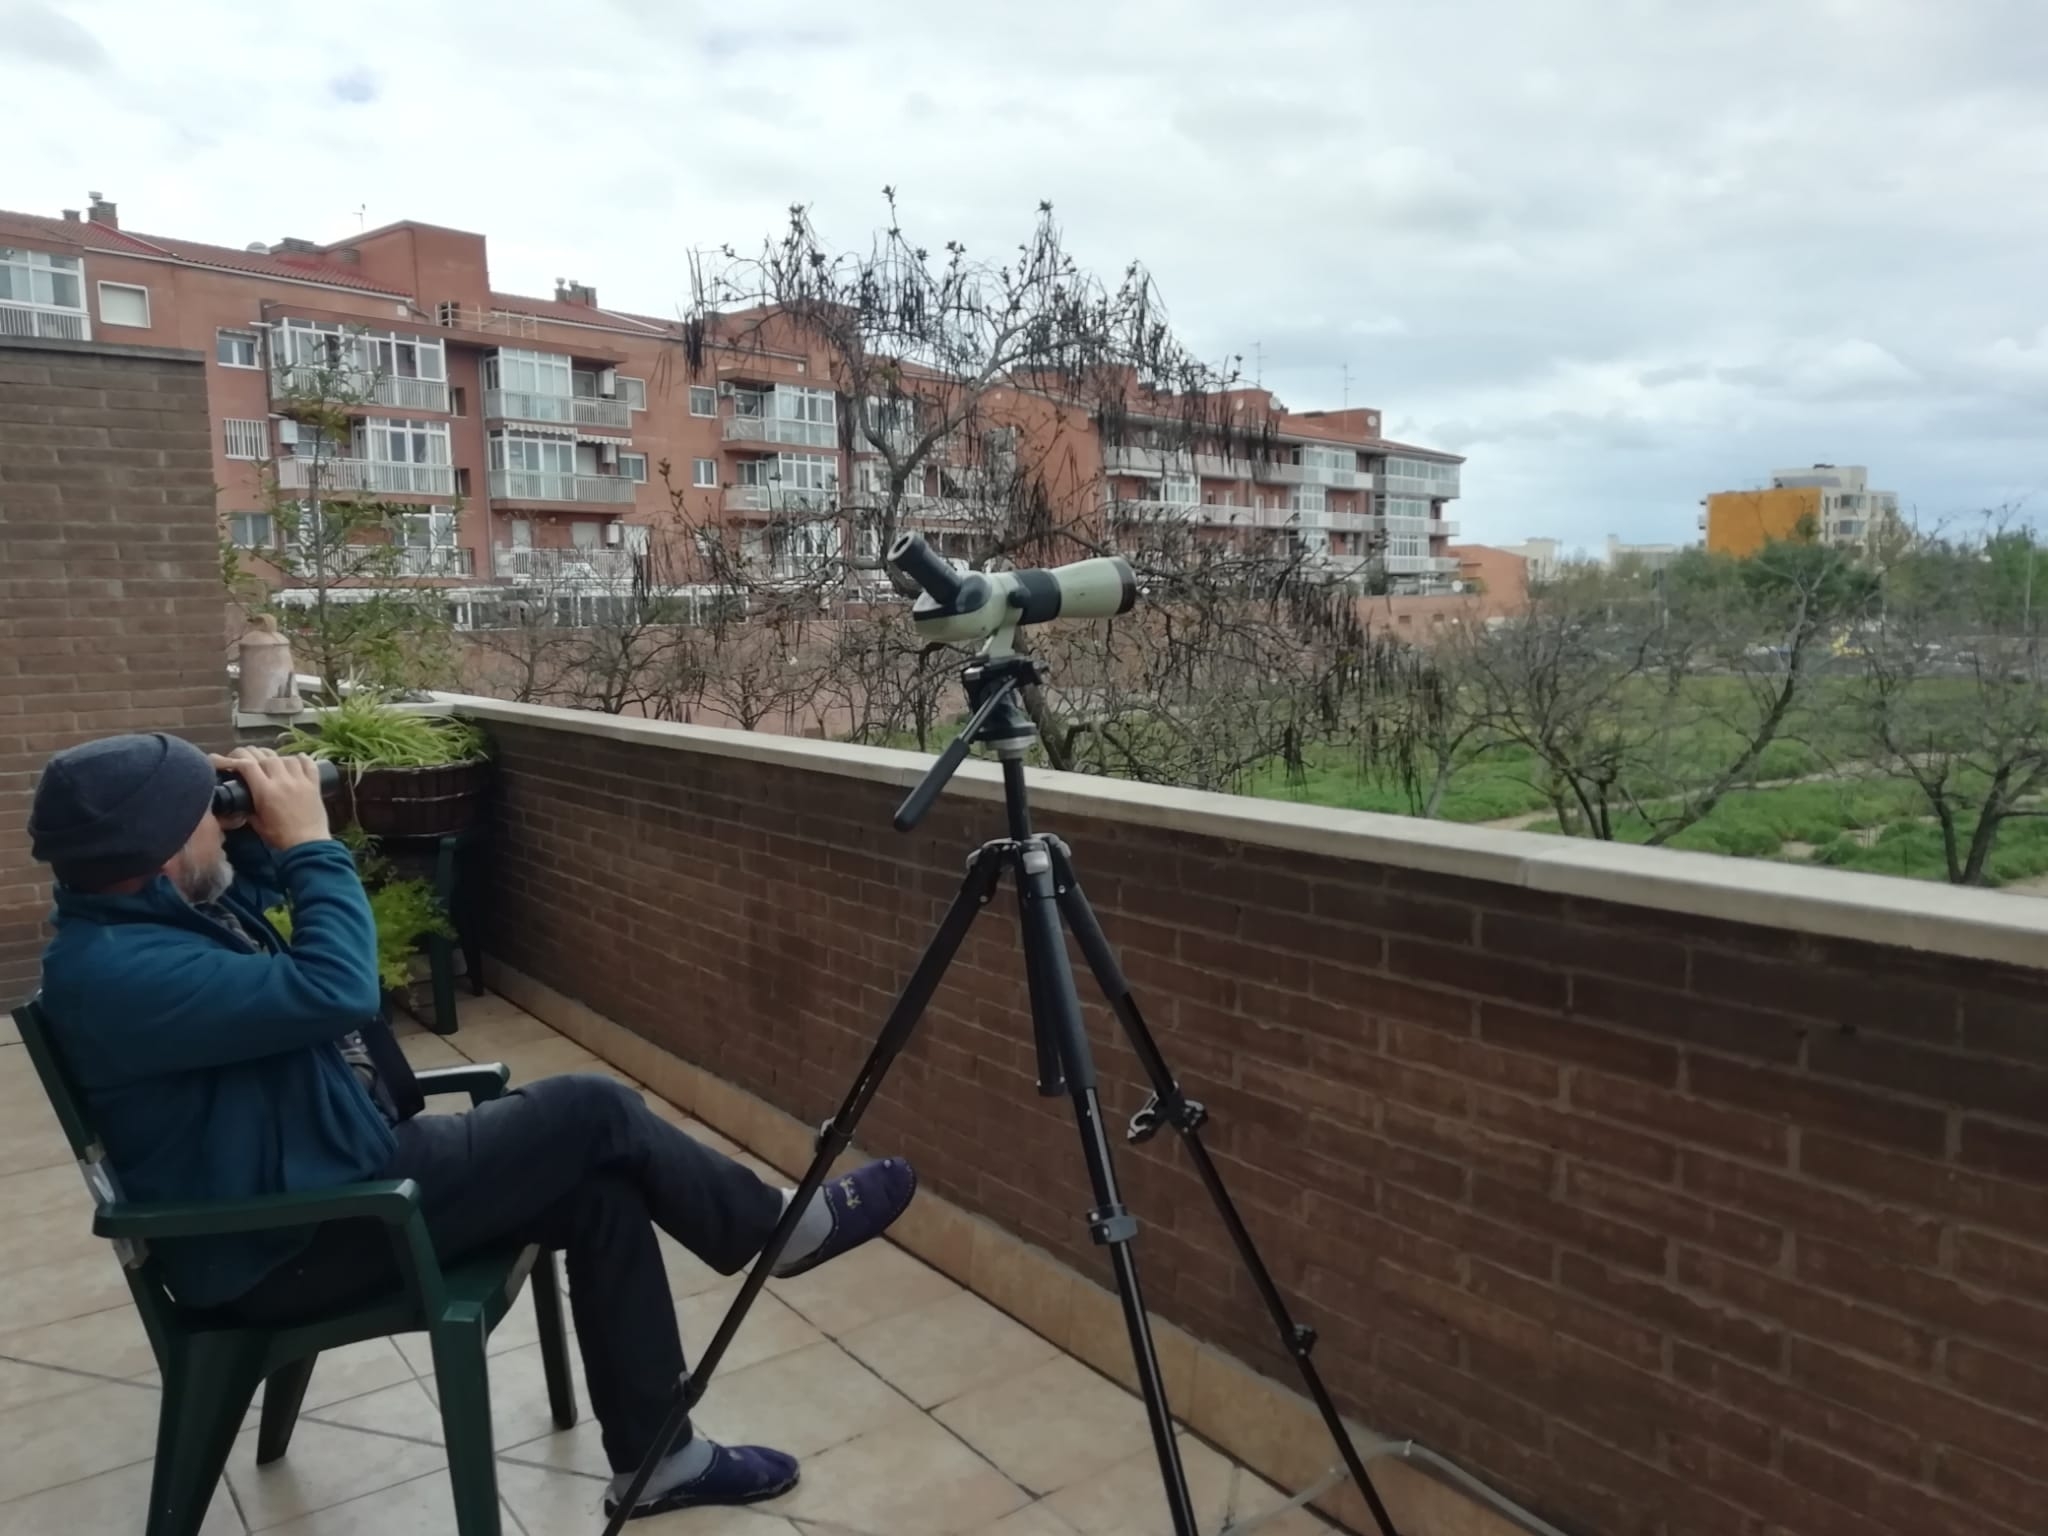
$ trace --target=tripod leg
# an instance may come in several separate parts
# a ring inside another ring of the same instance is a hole
[[[706,1349],[677,1385],[675,1399],[655,1439],[604,1527],[604,1536],[617,1536],[655,1468],[673,1447],[732,1340],[784,1250],[798,1220],[846,1147],[887,1071],[908,1040],[980,910],[990,900],[1004,868],[1006,844],[991,844],[980,849],[970,860],[957,895],[897,999],[866,1060],[836,1114],[821,1128],[814,1158]]]
[[[1095,1071],[1062,931],[1050,853],[1043,838],[1023,845],[1018,876],[1023,905],[1025,954],[1035,1033],[1055,1046],[1074,1108],[1095,1205],[1089,1216],[1090,1236],[1108,1249],[1161,1474],[1175,1536],[1197,1536],[1197,1528],[1131,1245],[1138,1225],[1121,1200],[1096,1085]]]
[[[1076,880],[1065,847],[1053,841],[1052,854],[1059,909],[1152,1085],[1152,1098],[1132,1122],[1130,1140],[1146,1141],[1164,1124],[1179,1132],[1197,1173],[1304,1384],[1382,1536],[1396,1536],[1392,1520],[1366,1470],[1351,1435],[1311,1356],[1317,1339],[1314,1329],[1295,1320],[1264,1262],[1201,1136],[1207,1110],[1183,1093],[1139,1009],[1128,980],[1092,908]]]

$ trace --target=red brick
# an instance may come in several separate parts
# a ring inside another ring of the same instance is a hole
[[[1962,1122],[1959,1155],[1963,1164],[2037,1184],[2048,1184],[2048,1134],[1975,1119],[1966,1119]],[[2048,1096],[2038,1103],[2048,1108]]]
[[[1472,1097],[1472,1115],[1477,1124],[1505,1135],[1517,1137],[1588,1163],[1629,1168],[1641,1177],[1668,1181],[1676,1176],[1677,1153],[1668,1142],[1517,1095],[1480,1088]]]
[[[1637,1036],[1618,1033],[1578,1019],[1563,1018],[1482,1001],[1480,1035],[1488,1044],[1590,1066],[1608,1072],[1673,1087],[1677,1083],[1678,1053],[1672,1046]]]
[[[1947,1146],[1946,1116],[1941,1110],[1819,1080],[1797,1072],[1755,1066],[1701,1055],[1687,1062],[1686,1090],[1698,1098],[1776,1115],[1802,1127],[1810,1127],[1938,1156]]]
[[[1982,1511],[2000,1519],[2017,1532],[2038,1533],[2048,1529],[2048,1486],[2038,1479],[2026,1477],[2009,1468],[1983,1461],[1945,1448],[1938,1454],[1934,1482],[1938,1489],[1961,1504],[1966,1511]]]
[[[2004,1528],[1987,1522],[1983,1509],[1964,1508],[1901,1480],[1888,1477],[1832,1451],[1794,1436],[1787,1436],[1783,1452],[1785,1474],[1799,1484],[1894,1529],[1927,1536],[1989,1536]]]
[[[1814,1072],[1868,1084],[1970,1110],[2025,1118],[2037,1115],[2048,1100],[2048,1069],[2026,1067],[1953,1050],[1935,1049],[1853,1033],[1822,1032],[1812,1039],[1808,1057]]]
[[[1346,882],[1318,884],[1313,888],[1313,913],[1320,918],[1394,935],[1469,945],[1477,927],[1477,913],[1470,906],[1415,898],[1377,886],[1364,886]]]
[[[1386,965],[1398,977],[1536,1008],[1562,1008],[1568,990],[1564,973],[1448,945],[1433,944],[1396,937],[1389,946]]]
[[[1702,1202],[1668,1189],[1582,1163],[1567,1170],[1566,1196],[1573,1202],[1690,1243],[1765,1265],[1774,1264],[1786,1249],[1786,1229]]]
[[[1783,1124],[1758,1115],[1701,1101],[1641,1082],[1582,1070],[1574,1074],[1569,1094],[1572,1105],[1612,1119],[1653,1128],[1676,1142],[1698,1144],[1768,1163],[1783,1164],[1788,1160],[1789,1132]]]
[[[1918,1474],[1922,1458],[1919,1440],[1896,1426],[1795,1388],[1776,1376],[1736,1362],[1714,1351],[1678,1341],[1672,1351],[1672,1369],[1676,1380],[1758,1419],[1844,1449],[1873,1464],[1910,1475]]]
[[[1798,1274],[1829,1291],[1859,1297],[1928,1324],[1950,1335],[2002,1342],[2048,1359],[2048,1307],[1982,1292],[1945,1275],[1845,1249],[1816,1238],[1802,1237],[1798,1244]],[[2035,1301],[2043,1300],[2044,1292],[2034,1292]]]
[[[1680,989],[1686,984],[1687,950],[1680,942],[1636,937],[1619,943],[1613,930],[1519,913],[1488,911],[1482,914],[1478,945],[1487,951],[1576,971],[1585,971]]]
[[[1560,1255],[1559,1282],[1579,1294],[1627,1315],[1648,1321],[1731,1357],[1767,1368],[1776,1368],[1782,1360],[1784,1337],[1777,1328],[1709,1304],[1676,1290],[1660,1279],[1646,1279],[1567,1250]]]
[[[1800,1285],[1780,1276],[1693,1249],[1680,1249],[1675,1276],[1680,1285],[1761,1318],[1768,1318],[1801,1335],[1852,1347],[1869,1356],[1916,1370],[1930,1370],[1935,1357],[1934,1332],[1844,1298],[1825,1285]]]
[[[1714,994],[1699,996],[1584,974],[1571,978],[1571,1005],[1574,1015],[1652,1035],[1658,1039],[1724,1053],[1782,1061],[1795,1060],[1799,1052],[1802,1032],[1796,1024],[1777,1016],[1744,1008]],[[1711,977],[1711,965],[1702,960],[1705,975]]]
[[[1955,1233],[1955,1267],[1964,1280],[2030,1297],[2048,1298],[2048,1246],[2016,1243],[1987,1233],[1964,1229]]]
[[[2043,1428],[1934,1386],[1925,1378],[1881,1366],[1809,1341],[1792,1340],[1790,1378],[1804,1388],[1889,1421],[1932,1442],[1948,1444],[1995,1461],[2026,1465],[2040,1456]]]
[[[1974,1397],[2034,1419],[2048,1421],[2048,1367],[2038,1367],[2015,1359],[2008,1350],[1990,1350],[1952,1339],[1944,1347],[1944,1365],[1948,1379]]]
[[[1558,1066],[1515,1052],[1502,1050],[1457,1033],[1396,1020],[1388,1020],[1384,1048],[1390,1056],[1427,1064],[1462,1077],[1547,1099],[1556,1096],[1563,1076]],[[1468,1011],[1467,1028],[1476,1015]],[[1467,1010],[1476,1008],[1467,1000]]]
[[[1747,1215],[1780,1221],[1800,1232],[1815,1231],[1862,1250],[1900,1256],[1919,1262],[1933,1262],[1939,1251],[1940,1227],[1935,1219],[1793,1177],[1731,1162],[1706,1153],[1688,1151],[1682,1155],[1681,1182],[1685,1188],[1711,1203],[1727,1205]],[[1818,1137],[1802,1139],[1802,1158],[1809,1156]]]
[[[1964,1218],[1975,1223],[2031,1237],[2048,1230],[2048,1190],[1812,1133],[1802,1136],[1798,1158],[1802,1171],[1816,1178],[1929,1211]],[[1903,1256],[1925,1258],[1916,1239],[1915,1252]]]
[[[1662,1273],[1668,1252],[1668,1240],[1662,1235],[1520,1185],[1481,1178],[1473,1183],[1472,1207],[1497,1219],[1554,1239],[1563,1244],[1648,1272]]]

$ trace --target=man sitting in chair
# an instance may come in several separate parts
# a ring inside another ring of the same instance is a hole
[[[313,761],[246,747],[215,758],[177,737],[125,735],[66,750],[49,761],[35,791],[29,824],[33,851],[57,878],[55,936],[43,957],[43,1003],[130,1198],[147,1201],[234,1199],[372,1180],[415,1179],[428,1229],[443,1260],[511,1240],[565,1251],[578,1341],[617,1496],[656,1437],[685,1364],[656,1227],[722,1274],[736,1273],[761,1251],[791,1196],[656,1116],[633,1090],[600,1074],[546,1077],[462,1114],[412,1117],[417,1088],[382,1023],[373,921],[349,852],[331,836]],[[160,1243],[162,1267],[178,1302],[255,1323],[282,1323],[393,1284],[395,1272],[384,1237],[342,1221],[312,1237],[267,1233]],[[825,1185],[800,1218],[777,1273],[799,1274],[880,1235],[910,1203],[917,1181],[907,1162],[889,1158]],[[719,1445],[689,1436],[659,1466],[633,1516],[696,1505],[756,1503],[796,1484],[796,1460],[773,1449]],[[218,768],[246,780],[253,809],[246,819],[211,814]],[[285,943],[263,914],[288,899],[292,939]]]

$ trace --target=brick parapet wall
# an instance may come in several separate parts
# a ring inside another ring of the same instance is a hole
[[[48,904],[47,884],[29,857],[25,823],[34,776],[51,752],[79,741],[127,730],[164,729],[215,747],[229,736],[220,624],[223,604],[204,368],[198,354],[100,344],[0,341],[0,1000],[13,1000],[32,990]]]
[[[1863,1536],[1872,1531],[1980,1536],[2048,1530],[2048,1044],[2037,972],[1076,816],[1044,818],[1064,836],[1167,1052],[1215,1115],[1209,1142],[1278,1276],[1325,1337],[1319,1357],[1345,1407],[1384,1432],[1427,1442],[1572,1531],[1601,1536]],[[892,787],[780,764],[616,741],[499,719],[504,795],[496,945],[531,975],[805,1120],[837,1103],[958,878],[964,851],[996,830],[991,806],[953,797],[912,837],[891,832]],[[861,1132],[864,1145],[908,1153],[934,1188],[1106,1280],[1079,1218],[1088,1201],[1068,1106],[1037,1098],[1010,899],[984,918]],[[1153,1309],[1277,1376],[1291,1375],[1184,1159],[1163,1140],[1121,1158]],[[1143,1100],[1134,1059],[1090,1006],[1106,1101],[1120,1121]]]

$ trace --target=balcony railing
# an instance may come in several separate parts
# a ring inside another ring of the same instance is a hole
[[[1340,488],[1371,488],[1373,478],[1369,473],[1326,466],[1307,465],[1276,461],[1256,465],[1253,470],[1254,478],[1263,481],[1298,484],[1317,484]]]
[[[418,577],[466,577],[473,574],[474,567],[473,550],[461,547],[406,546],[402,549],[398,571],[402,575]]]
[[[1446,478],[1424,478],[1388,472],[1379,475],[1379,488],[1388,493],[1426,496],[1436,499],[1454,499],[1460,495],[1460,483],[1458,475],[1454,473]]]
[[[625,401],[592,396],[562,395],[493,389],[485,391],[485,414],[488,419],[570,423],[584,425],[628,428],[631,424],[631,408]]]
[[[492,566],[497,577],[514,580],[615,584],[633,579],[637,571],[637,553],[626,549],[603,547],[531,548],[496,546]]]
[[[278,483],[284,489],[314,489],[404,495],[445,496],[455,494],[455,470],[451,465],[406,463],[342,457],[283,458],[277,465]]]
[[[66,340],[90,340],[90,326],[85,311],[50,307],[12,301],[0,301],[0,338],[16,338]]]
[[[488,476],[489,494],[493,500],[520,502],[574,502],[612,504],[632,504],[637,483],[628,477],[493,469]]]
[[[380,405],[400,409],[446,413],[449,408],[448,385],[441,381],[377,373],[351,367],[328,367],[304,363],[280,365],[272,370],[273,395],[280,397],[295,395],[343,398],[352,403]]]
[[[1460,531],[1460,523],[1454,520],[1430,520],[1426,526],[1426,532],[1433,537],[1456,537]]]
[[[735,485],[727,488],[722,502],[727,511],[760,513],[797,512],[815,513],[833,511],[837,506],[840,494],[835,490],[805,489],[758,485]]]
[[[1244,479],[1251,473],[1251,466],[1242,460],[1230,459],[1218,454],[1177,452],[1170,454],[1158,449],[1118,445],[1104,450],[1104,470],[1110,474],[1126,474],[1156,477],[1168,468],[1209,478]]]
[[[723,437],[726,442],[759,442],[835,449],[838,444],[838,429],[836,423],[808,421],[761,415],[734,415],[724,418]]]
[[[1386,570],[1391,574],[1456,574],[1461,568],[1461,562],[1457,557],[1390,555],[1384,557]]]

